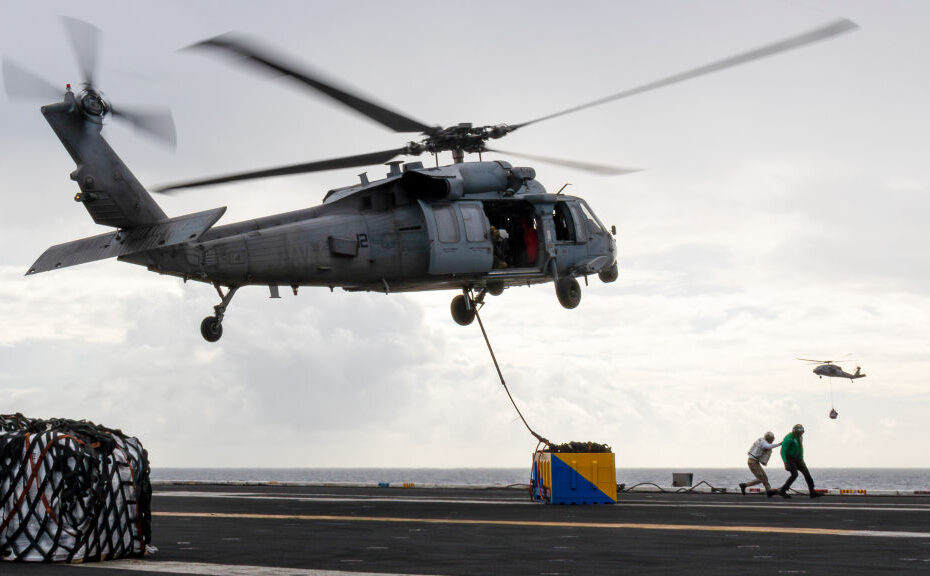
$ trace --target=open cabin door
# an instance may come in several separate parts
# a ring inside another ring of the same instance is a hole
[[[485,215],[480,201],[457,201],[453,203],[428,203],[418,200],[423,213],[430,240],[430,252],[429,273],[437,275],[446,274],[488,273],[493,267],[493,254],[488,220]]]

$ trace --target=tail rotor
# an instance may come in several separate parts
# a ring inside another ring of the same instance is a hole
[[[176,134],[172,115],[166,108],[148,109],[129,109],[121,106],[114,109],[95,84],[100,37],[100,30],[89,23],[69,17],[63,17],[62,21],[82,75],[82,89],[75,95],[71,89],[71,85],[67,83],[64,95],[65,100],[71,99],[88,120],[101,124],[107,115],[129,123],[136,129],[173,147],[176,143]],[[62,98],[62,91],[50,82],[33,72],[4,57],[3,62],[3,79],[7,96],[12,99],[49,101]]]

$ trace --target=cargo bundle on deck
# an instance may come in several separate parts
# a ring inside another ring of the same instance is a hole
[[[608,445],[588,442],[571,442],[566,444],[548,445],[542,450],[537,450],[534,454],[531,476],[531,493],[533,500],[551,504],[612,504],[616,502],[617,494],[615,457]]]
[[[0,415],[0,558],[7,561],[82,562],[144,555],[151,538],[151,491],[147,453],[137,439],[89,422],[60,419],[44,420],[32,419],[17,415]]]

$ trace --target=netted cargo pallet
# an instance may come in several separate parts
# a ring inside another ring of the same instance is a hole
[[[59,562],[79,562],[144,555],[151,538],[151,489],[147,453],[137,439],[89,422],[60,419],[36,420],[17,415],[0,415],[0,557],[4,560]]]

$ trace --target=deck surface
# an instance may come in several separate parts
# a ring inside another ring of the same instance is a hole
[[[435,575],[764,574],[930,574],[930,496],[827,496],[814,500],[799,494],[788,500],[761,495],[640,493],[622,493],[617,505],[559,506],[530,503],[526,491],[510,489],[377,488],[373,487],[213,486],[157,486],[153,499],[153,540],[158,552],[143,559],[69,565],[0,563],[0,576],[43,575],[127,576],[137,574],[324,576],[371,574]]]

